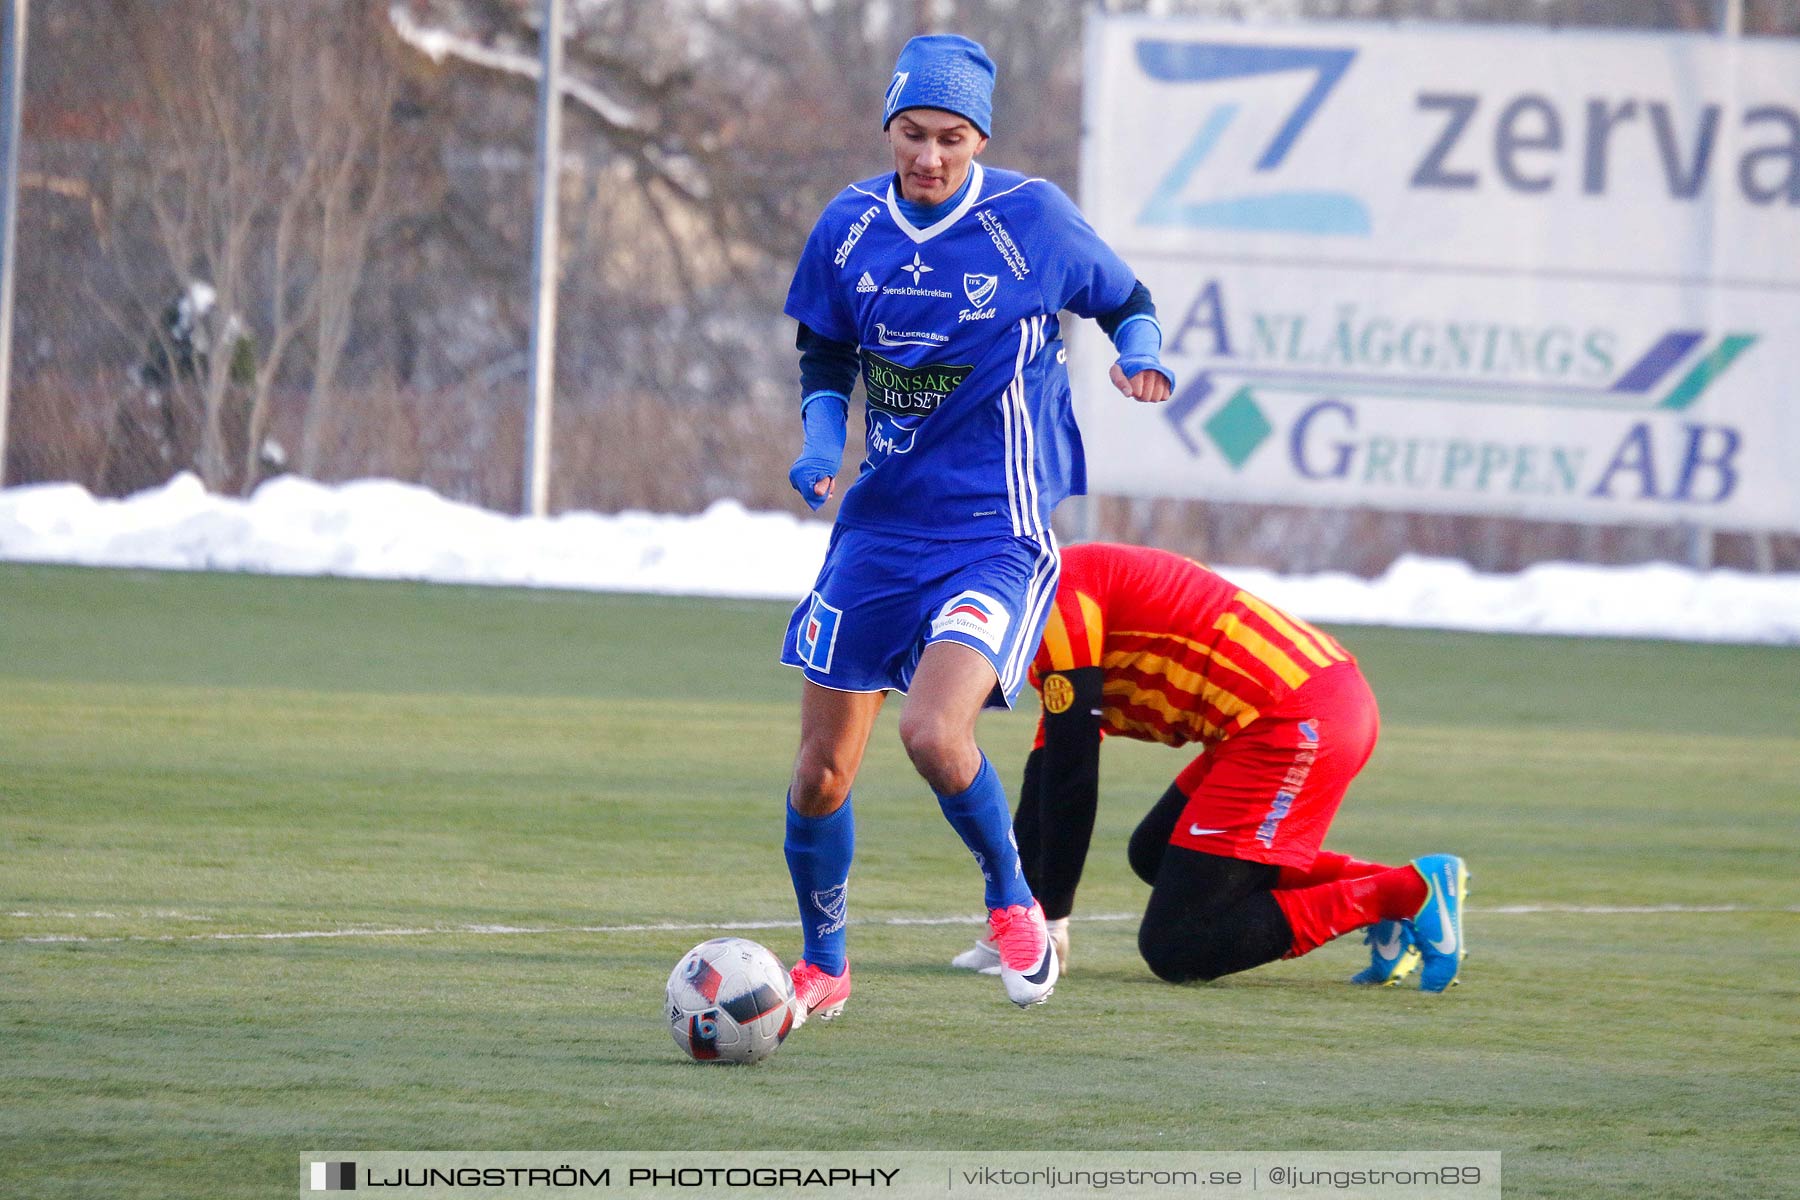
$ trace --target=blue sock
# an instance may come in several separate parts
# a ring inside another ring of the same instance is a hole
[[[837,811],[817,819],[803,816],[792,807],[791,798],[786,808],[785,854],[799,908],[803,933],[803,956],[807,962],[831,975],[841,975],[846,968],[845,929],[847,905],[847,878],[854,851],[854,824],[849,796]]]
[[[980,768],[970,786],[953,796],[937,796],[943,813],[975,857],[986,881],[986,906],[991,909],[1018,905],[1029,907],[1034,899],[1024,876],[1012,828],[1011,815],[1003,785],[984,753]]]

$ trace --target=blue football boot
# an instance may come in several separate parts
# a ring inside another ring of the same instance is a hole
[[[1464,860],[1455,855],[1440,854],[1419,858],[1411,864],[1420,873],[1428,887],[1428,896],[1419,913],[1409,923],[1414,943],[1423,959],[1419,985],[1422,991],[1440,993],[1455,984],[1467,948],[1461,922],[1467,887],[1468,874]]]
[[[1364,942],[1371,947],[1371,965],[1351,978],[1351,983],[1373,986],[1392,986],[1398,984],[1420,966],[1421,956],[1405,923],[1397,920],[1383,920],[1368,928]]]

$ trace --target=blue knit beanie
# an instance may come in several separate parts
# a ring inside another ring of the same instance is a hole
[[[938,34],[913,37],[902,49],[885,98],[883,126],[884,130],[898,112],[913,108],[932,108],[950,112],[968,119],[984,137],[991,135],[992,95],[996,73],[994,64],[980,43],[958,35]]]

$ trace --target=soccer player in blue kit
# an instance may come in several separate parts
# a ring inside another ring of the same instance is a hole
[[[1012,705],[1033,657],[1058,583],[1059,557],[1049,518],[1061,498],[1085,491],[1084,459],[1071,405],[1058,313],[1096,318],[1120,352],[1111,377],[1121,392],[1142,403],[1167,400],[1174,377],[1158,360],[1162,333],[1148,292],[1053,183],[977,164],[992,126],[993,63],[979,43],[949,34],[908,41],[886,92],[883,118],[895,172],[848,186],[826,207],[806,242],[784,308],[799,324],[804,445],[789,480],[814,510],[832,494],[845,442],[849,395],[860,372],[867,406],[865,458],[843,499],[814,591],[793,612],[781,660],[804,671],[800,742],[788,797],[785,852],[802,918],[804,953],[792,970],[798,1021],[839,1015],[852,987],[845,946],[848,875],[854,844],[851,790],[876,716],[889,690],[907,694],[898,729],[905,749],[984,875],[986,905],[1006,995],[1022,1008],[1047,999],[1058,975],[1042,912],[1022,872],[1004,787],[973,736],[983,707]]]

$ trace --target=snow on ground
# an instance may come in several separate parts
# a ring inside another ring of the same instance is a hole
[[[211,495],[187,473],[161,486],[122,500],[96,499],[77,484],[46,484],[0,490],[0,561],[357,577],[792,600],[806,594],[826,546],[829,526],[720,501],[699,516],[569,513],[543,520],[507,516],[445,499],[419,486],[370,480],[332,487],[289,476],[265,483],[248,501]],[[1800,644],[1800,574],[1762,576],[1730,571],[1699,572],[1664,564],[1615,568],[1546,563],[1509,576],[1478,574],[1461,562],[1408,556],[1373,581],[1336,573],[1284,577],[1258,569],[1219,567],[1221,573],[1297,615],[1316,621],[1490,631]]]

